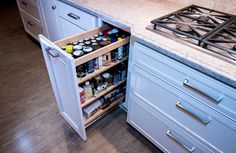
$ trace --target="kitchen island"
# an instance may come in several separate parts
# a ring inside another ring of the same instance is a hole
[[[189,45],[174,40],[170,38],[159,35],[146,29],[151,20],[182,8],[187,4],[180,4],[172,2],[160,1],[146,1],[142,0],[134,1],[111,1],[106,3],[98,1],[82,0],[63,0],[58,2],[61,6],[68,5],[90,14],[91,22],[98,20],[98,26],[107,23],[131,33],[130,49],[129,56],[127,87],[125,102],[125,106],[128,111],[128,122],[157,146],[165,152],[229,152],[235,149],[236,127],[236,76],[235,61],[226,61],[216,57],[197,46]],[[102,27],[77,36],[70,37],[53,43],[40,36],[43,51],[53,87],[61,114],[80,135],[85,140],[87,139],[85,129],[88,126],[83,124],[82,107],[79,100],[74,66],[79,66],[75,63],[83,63],[73,58],[59,48],[60,46],[78,38],[101,31]],[[52,58],[59,58],[65,66],[67,75],[61,75],[62,65],[58,65],[57,61]],[[76,20],[81,18],[68,12],[68,16]],[[127,42],[119,41],[116,46],[126,45]],[[205,4],[212,8],[218,6],[212,3]],[[228,10],[228,13],[234,14],[236,12],[232,6],[232,10]],[[63,86],[71,89],[71,92],[65,91],[64,93]],[[95,57],[95,53],[93,57],[89,57],[90,60]],[[56,78],[60,76],[65,78]],[[50,52],[54,50],[56,53]]]

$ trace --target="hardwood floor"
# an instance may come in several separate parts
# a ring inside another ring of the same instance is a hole
[[[119,108],[114,111],[87,129],[88,139],[85,143],[59,114],[52,91],[45,65],[43,59],[39,44],[29,37],[24,31],[20,17],[15,2],[8,2],[0,6],[0,90],[0,153],[34,153],[40,152],[71,153],[75,152],[80,153],[158,153],[160,151],[139,133],[126,123],[126,113]]]

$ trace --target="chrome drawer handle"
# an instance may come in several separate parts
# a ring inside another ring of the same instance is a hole
[[[190,152],[192,152],[196,149],[194,145],[193,145],[189,142],[188,141],[183,139],[184,138],[180,138],[182,137],[176,133],[175,133],[172,131],[168,130],[166,133],[166,135],[173,139],[174,140]]]
[[[176,106],[180,108],[188,113],[192,115],[199,120],[205,124],[207,124],[211,121],[211,117],[202,113],[199,112],[201,111],[198,111],[190,105],[182,103],[182,105],[180,101],[179,100],[176,104]]]
[[[53,57],[59,57],[59,53],[57,53],[52,50],[55,50],[49,47],[48,47],[45,49],[48,53],[49,54]]]
[[[32,27],[34,26],[33,23],[32,23],[29,21],[26,23]]]
[[[222,101],[223,97],[222,95],[218,96],[218,98],[213,97],[210,95],[204,92],[200,89],[191,85],[189,82],[189,80],[185,79],[183,83],[183,85],[192,89],[203,95],[208,98],[217,103],[217,104]]]
[[[21,3],[26,6],[28,6],[28,4],[24,1],[21,2]]]
[[[72,13],[68,13],[67,15],[72,18],[76,20],[80,19],[80,17]]]

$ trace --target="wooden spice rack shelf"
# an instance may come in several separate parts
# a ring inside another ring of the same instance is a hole
[[[84,123],[85,126],[87,126],[92,122],[103,115],[103,114],[107,112],[114,107],[120,102],[124,99],[124,96],[123,96],[119,98],[113,102],[107,107],[105,109],[101,109],[99,110],[93,115],[87,119]]]
[[[125,57],[121,60],[117,60],[116,62],[111,62],[111,64],[107,66],[103,66],[103,68],[98,70],[96,70],[92,73],[88,74],[84,77],[82,78],[78,78],[78,84],[80,84],[86,81],[91,79],[96,76],[104,72],[117,65],[127,60],[128,58],[129,57]]]
[[[112,43],[108,45],[98,49],[94,51],[79,58],[75,59],[74,64],[75,62],[75,66],[77,66],[85,63],[93,59],[103,55],[119,47],[129,43],[130,41],[130,37],[127,37],[123,39]]]
[[[87,100],[81,105],[82,107],[83,108],[94,102],[96,100],[108,93],[115,89],[117,87],[124,83],[126,80],[127,79],[123,80],[116,84],[111,86],[106,89],[105,89],[99,93],[96,97],[93,97]]]
[[[98,49],[90,53],[78,58],[74,60],[74,65],[77,66],[85,63],[99,56],[101,56],[119,47],[129,43],[130,41],[130,36],[127,36],[127,37],[112,43],[108,45]],[[79,40],[83,38],[89,37],[94,34],[96,34],[103,31],[107,30],[111,28],[109,25],[103,25],[103,26],[87,32],[85,32],[79,35],[74,36],[64,39],[54,42],[57,46],[62,46],[68,43],[70,43],[74,41]]]

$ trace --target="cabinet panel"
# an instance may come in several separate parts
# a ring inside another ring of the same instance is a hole
[[[236,98],[236,90],[213,79],[181,64],[147,47],[138,43],[135,43],[135,49],[136,53],[133,59],[136,64],[148,71],[156,75],[158,75],[168,82],[169,82],[174,86],[183,91],[189,95],[196,98],[201,102],[206,105],[235,121],[236,123],[236,102],[235,104]]]
[[[165,152],[175,152],[179,153],[196,152],[198,153],[203,152],[214,152],[196,140],[179,128],[174,125],[165,118],[159,113],[155,111],[144,103],[138,99],[131,96],[130,106],[131,104],[131,106],[128,112],[129,122],[132,125],[143,134],[159,147]]]
[[[64,38],[79,34],[85,32],[85,30],[76,25],[75,25],[72,23],[60,17],[59,16],[59,21],[61,29],[61,38]]]
[[[56,0],[40,0],[39,3],[40,5],[43,18],[43,22],[47,36],[51,41],[55,41],[61,38],[60,37],[59,31],[60,27],[58,21],[59,17],[57,11]]]
[[[122,61],[126,61],[128,57],[123,57],[122,60],[117,60],[117,62],[113,62],[109,65],[104,66],[100,69],[96,70],[92,73],[88,73],[84,78],[78,78],[76,72],[76,66],[80,65],[100,56],[129,43],[129,34],[125,35],[124,39],[113,42],[107,45],[94,50],[93,52],[84,55],[78,58],[74,58],[71,54],[60,48],[60,47],[72,42],[80,40],[110,29],[114,27],[108,25],[104,25],[104,26],[73,36],[53,42],[50,41],[41,35],[39,36],[46,64],[51,82],[56,99],[58,107],[62,116],[66,119],[69,124],[76,130],[83,140],[87,139],[85,131],[85,126],[87,127],[93,123],[107,112],[124,100],[124,93],[121,87],[120,91],[116,90],[116,94],[110,92],[116,88],[122,86],[126,79],[124,78],[115,84],[106,87],[100,92],[95,96],[85,101],[82,106],[80,101],[78,87],[79,85],[83,86],[84,81],[89,80],[93,77],[106,71]],[[96,110],[94,110],[90,117],[85,119],[82,112],[84,108],[96,102],[99,98],[109,94],[115,97],[107,97],[108,102],[110,102],[110,105],[106,107],[99,106]],[[65,19],[61,19],[67,22]]]
[[[76,74],[74,66],[72,57],[71,57],[65,53],[61,52],[59,48],[48,40],[44,36],[40,35],[40,40],[43,53],[46,64],[50,78],[53,89],[59,109],[61,114],[76,131],[85,141],[87,138],[85,132],[85,128],[83,122],[83,118],[81,106],[79,97],[78,93],[78,87],[76,81]]]
[[[230,152],[236,149],[234,143],[236,140],[236,126],[234,122],[229,119],[210,109],[206,106],[202,104],[190,97],[179,91],[175,88],[161,80],[161,79],[150,74],[144,70],[135,66],[134,69],[134,76],[133,78],[135,83],[131,88],[133,95],[141,99],[149,105],[155,109],[163,113],[167,117],[174,121],[190,132],[203,142],[204,142],[217,149],[226,152]],[[230,141],[227,143],[222,143],[222,142]],[[220,132],[224,130],[224,133]]]

